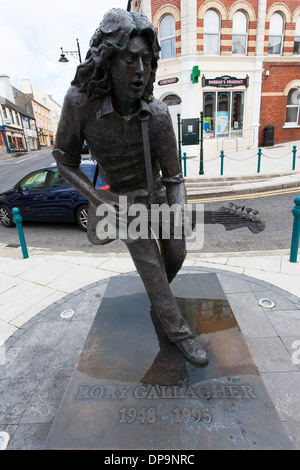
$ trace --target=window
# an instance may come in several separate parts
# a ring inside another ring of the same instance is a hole
[[[17,112],[15,112],[16,122],[16,124],[20,125],[20,123],[19,116]]]
[[[217,95],[213,92],[207,92],[205,93],[204,94],[204,109],[203,130],[204,138],[213,138],[214,136],[215,122],[214,115],[215,117],[215,95]]]
[[[214,10],[208,10],[204,16],[204,55],[218,55],[220,52],[220,18],[218,13]]]
[[[3,115],[6,120],[7,118],[7,114],[6,109],[3,105],[2,107]]]
[[[300,55],[300,16],[298,16],[296,23],[295,35],[294,46],[294,51],[293,53],[298,55],[299,53]]]
[[[231,122],[231,135],[240,136],[242,135],[243,125],[244,100],[244,93],[242,92],[232,92],[232,99]]]
[[[217,101],[217,118],[216,127],[217,135],[220,136],[228,136],[229,128],[229,120],[230,98],[230,92],[218,92]]]
[[[232,45],[232,54],[241,54],[245,55],[247,52],[247,41],[248,23],[248,19],[245,13],[241,11],[237,11],[233,18],[233,22]]]
[[[204,138],[212,138],[233,136],[236,137],[242,137],[243,133],[244,100],[244,91],[222,91],[218,92],[205,92],[203,99],[204,118],[203,127],[203,132]]]
[[[286,116],[286,124],[289,125],[293,124],[294,125],[298,125],[299,114],[300,96],[300,90],[297,88],[292,88],[289,92],[287,99]]]
[[[283,36],[284,27],[284,23],[283,16],[279,13],[274,13],[270,19],[269,38],[268,53],[271,54],[281,54],[282,52]]]
[[[159,24],[159,34],[161,49],[161,59],[166,59],[171,57],[175,57],[176,53],[175,44],[175,18],[169,14],[164,16],[161,20]]]
[[[177,95],[171,94],[167,96],[163,99],[163,102],[167,104],[167,106],[172,106],[179,105],[181,103],[181,99]]]
[[[9,112],[12,123],[14,124],[14,119],[13,114],[11,109],[9,107]]]
[[[58,171],[54,171],[52,174],[50,185],[51,188],[58,188],[69,187],[70,185],[70,184],[66,182],[66,180],[62,177]]]
[[[45,187],[45,183],[48,172],[47,170],[43,170],[33,173],[32,173],[24,178],[20,181],[19,186],[21,191],[28,191],[37,189],[41,189]]]
[[[23,116],[22,117],[22,122],[23,128],[29,129],[30,128],[28,118],[27,118]]]

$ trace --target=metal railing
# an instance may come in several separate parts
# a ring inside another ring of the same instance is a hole
[[[229,137],[217,137],[217,149],[225,151],[226,150],[233,150],[237,151],[238,149],[245,148],[251,148],[254,144],[254,138],[255,134],[254,129],[245,129],[243,130],[232,130],[228,136]]]

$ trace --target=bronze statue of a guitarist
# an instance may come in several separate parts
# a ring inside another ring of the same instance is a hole
[[[86,59],[78,68],[76,75],[66,95],[53,153],[60,172],[67,181],[89,199],[92,207],[96,208],[103,203],[114,207],[115,215],[118,221],[126,209],[119,204],[120,196],[131,195],[130,203],[138,202],[150,208],[153,203],[185,206],[186,200],[186,191],[177,156],[177,144],[167,106],[153,97],[153,88],[160,49],[154,27],[143,14],[113,8],[106,14],[91,40]],[[182,316],[169,284],[180,269],[186,256],[185,238],[176,239],[171,229],[170,237],[157,239],[151,237],[125,242],[155,310],[170,341],[181,350],[188,360],[198,364],[206,364],[209,356]],[[110,187],[110,191],[96,189],[79,167],[81,160],[81,149],[85,139],[104,179]]]

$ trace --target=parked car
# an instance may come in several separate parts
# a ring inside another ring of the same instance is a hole
[[[12,189],[0,194],[0,220],[5,227],[10,227],[15,226],[11,210],[17,206],[24,221],[31,221],[76,222],[85,231],[87,227],[88,200],[70,185],[60,174],[56,165],[46,167],[33,171],[21,179]],[[93,181],[96,169],[96,162],[89,160],[81,162],[81,168],[91,181]],[[109,188],[98,173],[96,184],[96,188],[109,189]]]

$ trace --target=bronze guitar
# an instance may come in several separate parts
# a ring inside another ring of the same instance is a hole
[[[258,211],[244,206],[238,206],[230,202],[227,206],[223,206],[217,210],[211,211],[204,210],[204,224],[222,224],[226,230],[233,230],[246,227],[254,234],[262,232],[265,228],[265,223],[262,219],[258,217]],[[100,227],[96,225],[104,218],[96,215],[96,207],[90,203],[88,214],[87,236],[90,242],[96,245],[100,245],[109,243],[116,239],[129,239],[119,234],[116,236],[116,229],[111,230],[108,221]],[[192,209],[187,209],[192,215],[192,227],[194,227],[197,221],[196,210],[195,204],[192,204]],[[101,239],[97,234],[99,235],[99,229],[101,234]],[[150,218],[146,220],[150,222]]]

